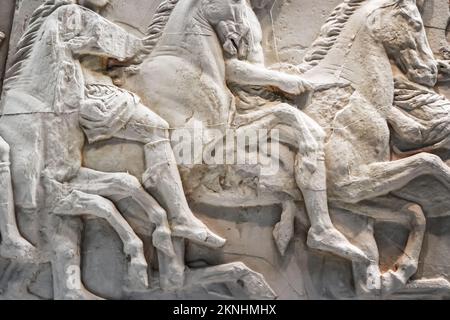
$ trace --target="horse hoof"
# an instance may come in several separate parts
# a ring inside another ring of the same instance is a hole
[[[84,288],[80,289],[74,290],[70,290],[65,293],[62,299],[63,300],[106,300],[90,292]]]
[[[283,226],[281,223],[277,223],[273,231],[273,236],[278,249],[281,255],[284,256],[291,240],[293,239],[294,233],[293,228],[283,228]]]
[[[347,240],[347,238],[336,229],[332,228],[317,232],[311,228],[308,233],[307,244],[310,248],[329,253],[336,255],[354,262],[358,262],[365,263],[370,262],[370,259],[365,255],[363,251],[352,244]]]
[[[277,298],[277,294],[273,290],[267,283],[262,275],[255,272],[251,272],[247,275],[242,277],[239,282],[246,290],[250,297],[250,298],[254,299],[273,300]]]
[[[145,260],[138,258],[132,258],[128,265],[128,276],[126,280],[126,285],[127,289],[139,291],[137,290],[147,289],[149,285],[148,278],[148,274],[147,272],[148,266]]]
[[[223,247],[227,240],[219,236],[211,231],[206,227],[190,227],[181,225],[177,225],[172,227],[172,236],[177,237],[184,238],[200,245],[216,249]]]
[[[385,297],[390,295],[405,287],[406,285],[406,280],[401,277],[398,273],[391,270],[390,270],[386,272],[381,276],[382,292],[382,296]]]
[[[185,268],[179,265],[175,264],[169,264],[167,267],[167,271],[164,276],[160,273],[160,288],[165,292],[171,292],[183,289],[185,282]]]

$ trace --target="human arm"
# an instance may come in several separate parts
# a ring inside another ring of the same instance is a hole
[[[226,69],[227,81],[229,81],[241,85],[246,85],[268,87],[275,87],[289,94],[297,95],[312,89],[311,83],[299,76],[268,69],[263,64],[254,64],[247,61],[236,59],[238,58],[231,58],[226,61]]]

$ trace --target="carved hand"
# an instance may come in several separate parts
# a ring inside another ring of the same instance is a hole
[[[278,86],[281,90],[289,94],[296,95],[298,95],[304,93],[304,92],[313,90],[313,86],[311,83],[299,76],[291,75],[284,75],[280,82]]]

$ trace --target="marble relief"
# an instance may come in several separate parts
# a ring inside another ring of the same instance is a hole
[[[143,2],[115,0],[17,0],[10,36],[0,32],[0,40],[9,39],[0,104],[0,198],[0,299],[450,299],[450,116],[449,88],[450,62],[446,30],[450,14],[448,1],[384,0],[156,0]]]

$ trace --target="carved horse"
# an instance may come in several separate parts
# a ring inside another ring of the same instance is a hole
[[[82,166],[82,151],[85,144],[85,137],[79,123],[79,111],[85,96],[85,86],[81,65],[78,58],[85,56],[95,56],[123,61],[132,60],[141,48],[141,41],[124,30],[90,10],[66,0],[48,0],[32,14],[28,28],[20,41],[5,83],[5,88],[1,103],[0,133],[11,147],[11,162],[15,202],[18,217],[32,220],[23,233],[39,250],[39,256],[35,258],[35,263],[51,262],[53,273],[54,299],[89,299],[97,297],[84,288],[81,279],[79,254],[81,222],[77,217],[105,219],[120,237],[127,262],[125,289],[133,291],[148,289],[148,267],[143,250],[143,243],[113,203],[129,197],[145,212],[146,228],[158,253],[162,279],[172,276],[171,267],[167,261],[171,259],[183,259],[184,255],[176,256],[165,211],[144,189],[138,179],[126,173],[108,173],[92,170]],[[187,276],[186,286],[205,286],[210,283],[241,281],[241,289],[256,298],[273,298],[274,294],[261,276],[239,263],[190,271]],[[29,231],[36,227],[43,230],[38,236]]]
[[[173,256],[170,230],[165,212],[133,176],[123,173],[103,173],[83,168],[81,153],[85,138],[78,123],[78,111],[84,96],[84,85],[80,63],[75,58],[84,55],[95,55],[124,60],[133,57],[133,49],[139,42],[120,28],[90,11],[74,5],[72,1],[47,1],[34,12],[27,30],[18,45],[18,49],[7,75],[2,103],[1,133],[11,148],[13,187],[18,216],[33,212],[46,225],[47,234],[34,238],[32,242],[41,247],[45,239],[50,242],[54,256],[41,249],[37,262],[52,261],[55,298],[85,298],[94,297],[83,286],[72,269],[80,264],[78,250],[79,234],[75,231],[80,227],[70,217],[90,216],[105,219],[117,233],[123,242],[123,249],[128,258],[127,286],[146,287],[148,283],[146,262],[143,251],[143,244],[111,201],[117,198],[131,197],[142,207],[156,228],[153,233],[155,246]],[[123,39],[113,47],[104,41]],[[75,285],[70,287],[72,281]]]
[[[327,130],[327,162],[329,184],[333,186],[329,191],[329,197],[336,207],[347,209],[355,213],[364,214],[379,220],[404,220],[411,231],[404,255],[399,258],[392,269],[382,275],[382,294],[389,294],[403,287],[409,278],[416,272],[425,228],[425,219],[420,207],[402,199],[401,189],[418,177],[430,175],[448,187],[448,167],[438,156],[422,153],[398,160],[391,159],[389,125],[395,129],[397,139],[407,141],[411,139],[410,128],[402,122],[403,118],[393,106],[394,90],[394,81],[389,60],[394,62],[411,81],[427,86],[434,86],[437,78],[437,66],[427,40],[422,20],[415,1],[346,1],[334,11],[322,29],[321,36],[315,41],[300,68],[304,70],[303,75],[314,82],[335,84],[350,83],[351,92],[339,92],[338,99],[349,99],[343,104],[337,103],[328,114],[330,107],[322,98],[327,96],[327,91],[315,93],[311,103],[304,111]],[[332,155],[344,145],[346,150],[344,157],[336,158]],[[373,265],[368,269],[372,279],[373,270],[379,270]],[[368,280],[367,287],[377,288],[378,284],[372,287]],[[441,216],[447,216],[449,212],[442,212]]]
[[[328,193],[330,206],[373,218],[403,221],[411,231],[404,253],[388,273],[381,274],[377,249],[369,251],[372,262],[354,267],[358,291],[379,295],[382,287],[384,294],[390,294],[403,287],[416,271],[425,229],[425,218],[420,205],[392,196],[419,176],[431,175],[448,187],[450,183],[450,170],[440,158],[432,154],[422,153],[404,159],[391,161],[390,136],[389,125],[397,120],[392,110],[394,87],[390,59],[394,59],[411,80],[430,86],[434,85],[437,75],[436,63],[429,47],[420,14],[414,0],[345,0],[331,15],[302,66],[303,75],[315,85],[316,89],[309,104],[301,108],[326,130],[326,160],[328,172]],[[230,127],[233,119],[234,101],[228,88],[219,25],[219,21],[232,21],[237,25],[243,25],[241,13],[246,1],[206,1],[186,0],[178,3],[172,0],[165,10],[157,14],[158,31],[149,34],[147,56],[137,74],[130,77],[126,85],[138,92],[146,104],[168,121],[173,128],[195,125]],[[195,202],[213,205],[219,203],[229,207],[281,204],[284,208],[282,219],[291,221],[295,210],[292,202],[303,198],[295,187],[294,172],[278,172],[272,179],[270,187],[263,185],[264,178],[253,172],[254,179],[241,179],[236,187],[246,187],[254,193],[239,192],[218,182],[215,188],[208,188],[212,176],[223,182],[229,174],[229,169],[185,168],[184,183],[190,198]],[[285,167],[292,168],[292,156],[284,161]],[[267,116],[275,112],[272,108],[266,108]],[[259,184],[255,187],[253,182],[259,178]],[[267,128],[264,122],[260,128]],[[235,42],[236,50],[241,50]]]

